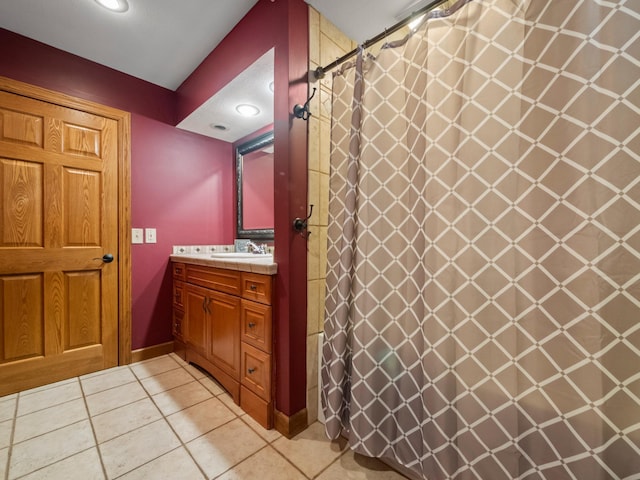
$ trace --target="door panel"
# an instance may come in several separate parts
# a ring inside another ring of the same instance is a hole
[[[240,364],[240,298],[225,294],[211,291],[209,307],[210,311],[208,347],[207,358],[233,378],[239,380]]]
[[[14,391],[116,365],[118,354],[118,262],[102,263],[102,255],[109,253],[118,258],[118,127],[116,120],[0,91],[0,205],[2,212],[0,223],[0,322],[2,326],[2,348],[0,362],[0,395]]]
[[[22,360],[44,355],[43,328],[43,310],[42,288],[43,284],[42,275],[16,275],[8,277],[0,277],[0,298],[3,340],[2,345],[2,354],[0,358],[0,363]]]
[[[2,210],[2,216],[0,224],[0,248],[22,247],[40,247],[44,245],[42,218],[44,205],[43,188],[43,164],[0,158],[0,184],[2,188],[0,195],[0,206]]]
[[[204,356],[206,353],[206,340],[207,318],[208,314],[205,309],[207,305],[208,301],[209,290],[199,287],[191,285],[187,285],[185,289],[185,317],[188,319],[184,329],[185,342],[197,352]]]

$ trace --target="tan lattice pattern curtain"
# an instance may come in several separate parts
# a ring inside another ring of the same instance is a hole
[[[366,455],[386,458],[407,467],[419,479],[638,479],[640,470],[640,0],[473,0],[446,18],[430,19],[403,44],[384,49],[376,60],[363,60],[334,78],[327,292],[321,395],[329,436],[346,435],[353,449]]]

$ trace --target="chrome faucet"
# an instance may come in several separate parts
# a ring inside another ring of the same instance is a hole
[[[248,252],[255,254],[266,254],[267,252],[267,245],[265,244],[259,245],[251,241],[247,241],[247,248]]]

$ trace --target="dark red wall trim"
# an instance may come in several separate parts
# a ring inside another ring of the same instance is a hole
[[[274,136],[275,190],[275,259],[278,264],[276,283],[277,299],[274,309],[276,368],[276,408],[284,414],[291,416],[306,407],[306,333],[307,283],[306,240],[293,231],[292,222],[295,217],[306,217],[307,199],[307,123],[292,116],[293,105],[304,103],[307,97],[308,43],[308,5],[302,0],[259,0],[255,6],[179,88],[178,118],[181,120],[272,47],[275,48]]]

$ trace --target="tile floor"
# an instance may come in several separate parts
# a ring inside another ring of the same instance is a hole
[[[71,480],[116,479],[190,480],[205,479],[236,480],[252,479],[269,480],[338,480],[400,480],[405,478],[378,461],[353,454],[343,442],[329,442],[324,435],[323,425],[315,423],[291,441],[274,430],[266,431],[244,413],[211,377],[171,354],[143,362],[115,368],[0,398],[0,480],[27,479]]]

